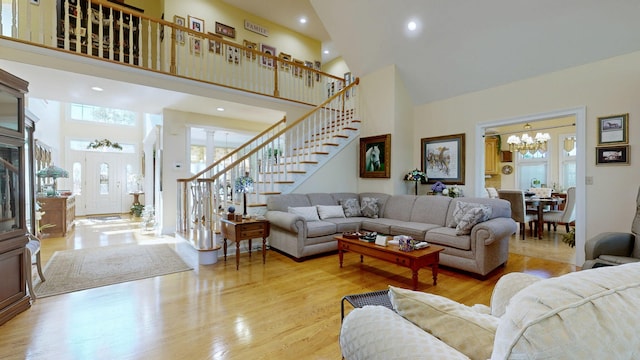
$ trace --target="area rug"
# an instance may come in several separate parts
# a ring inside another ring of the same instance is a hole
[[[120,220],[121,218],[121,216],[117,215],[112,215],[108,216],[92,216],[87,218],[91,220],[103,221],[116,220]]]
[[[175,251],[165,244],[157,245],[124,245],[61,251],[55,253],[45,267],[44,274],[46,281],[38,285],[35,290],[38,297],[45,297],[50,296],[125,282],[191,270],[192,268],[185,263]]]

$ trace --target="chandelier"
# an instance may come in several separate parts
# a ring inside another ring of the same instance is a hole
[[[536,152],[545,153],[547,150],[547,144],[551,137],[550,137],[549,133],[536,133],[535,137],[532,137],[526,132],[519,137],[516,135],[512,135],[506,140],[509,145],[510,151],[514,152],[518,152],[525,156],[526,153],[530,153],[532,154]],[[525,131],[529,131],[531,129],[531,125],[528,122],[524,127]]]

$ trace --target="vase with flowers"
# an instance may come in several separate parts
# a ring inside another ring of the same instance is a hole
[[[438,181],[432,185],[431,188],[432,192],[438,195],[443,195],[443,191],[447,188],[446,185],[439,181]]]
[[[427,182],[426,174],[416,168],[416,169],[413,170],[404,175],[404,180],[407,181],[412,181],[414,182],[415,190],[415,195],[418,195],[418,181],[422,184],[426,184]]]
[[[454,198],[462,196],[462,189],[456,185],[454,185],[449,188],[447,188],[442,191],[442,195],[448,196]]]

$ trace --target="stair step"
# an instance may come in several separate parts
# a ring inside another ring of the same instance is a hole
[[[258,181],[255,183],[262,184],[272,184],[270,183],[277,184],[292,184],[295,182],[292,180],[279,180],[281,181],[266,182],[262,181]]]
[[[298,174],[304,174],[307,172],[303,170],[290,170],[288,171],[280,171],[262,172],[258,174],[263,175],[283,174],[285,173]]]

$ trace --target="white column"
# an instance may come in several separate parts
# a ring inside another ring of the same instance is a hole
[[[215,142],[214,140],[215,130],[206,130],[206,153],[205,162],[206,166],[207,166],[211,164],[215,161]],[[209,177],[213,175],[211,171],[210,170],[209,175]]]

